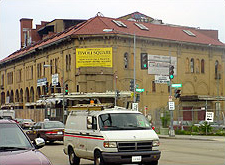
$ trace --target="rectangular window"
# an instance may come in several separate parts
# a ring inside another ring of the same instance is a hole
[[[52,67],[53,62],[54,61],[50,60],[50,73],[52,76],[53,72],[53,65]]]
[[[21,81],[22,83],[22,69],[18,69],[20,70],[17,70],[16,75],[16,82],[20,83]]]
[[[57,69],[58,62],[57,58],[56,60],[55,58],[55,73],[58,73],[58,67]]]
[[[33,79],[33,66],[31,66],[30,69],[31,70],[30,73],[30,78]]]
[[[40,78],[41,78],[41,64],[39,64],[41,63],[37,64],[37,77]]]
[[[183,30],[183,32],[184,32],[190,36],[195,37],[197,36],[189,30]]]
[[[112,20],[117,26],[122,27],[127,27],[122,21],[114,20]]]
[[[1,77],[1,86],[4,86],[4,73]]]
[[[133,23],[140,28],[142,30],[149,30],[147,27],[142,24],[138,23]]]
[[[79,85],[77,85],[77,92],[81,92],[79,90]]]
[[[152,92],[156,92],[156,86],[155,81],[152,81]]]
[[[9,84],[13,84],[13,72],[9,72],[8,74],[7,72],[7,83]]]

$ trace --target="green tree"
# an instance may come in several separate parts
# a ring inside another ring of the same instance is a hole
[[[202,133],[207,135],[207,134],[212,132],[212,128],[208,122],[206,120],[204,123],[200,125],[199,129]]]
[[[169,123],[170,119],[170,114],[168,110],[163,110],[163,117],[161,117],[162,125],[163,128],[168,128]]]

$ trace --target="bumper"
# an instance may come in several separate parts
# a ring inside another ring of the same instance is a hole
[[[63,141],[63,135],[46,135],[44,139],[46,140],[44,141]]]
[[[102,152],[102,154],[103,158],[106,163],[145,163],[159,160],[161,153],[160,151],[146,151],[142,152],[117,152],[113,153],[113,152],[108,153],[106,152]],[[139,162],[132,162],[132,156],[141,156],[141,161]]]

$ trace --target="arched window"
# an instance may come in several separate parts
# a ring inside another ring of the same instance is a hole
[[[191,73],[194,73],[194,59],[192,58],[190,62],[190,67]]]
[[[204,70],[205,67],[204,60],[203,58],[201,61],[201,73],[205,73]]]
[[[34,102],[34,90],[32,86],[30,89],[30,101],[33,102]]]
[[[69,59],[67,54],[66,56],[66,71],[70,70],[69,69]]]
[[[13,90],[11,90],[10,97],[10,102],[13,103],[14,103],[14,94]]]
[[[127,69],[128,67],[128,55],[127,51],[124,55],[124,68]]]
[[[28,88],[26,88],[25,93],[25,100],[26,102],[30,102],[29,97],[29,92]]]
[[[39,85],[37,88],[36,99],[39,99],[41,96],[41,89]]]
[[[15,102],[19,102],[19,92],[17,88],[15,95]]]
[[[196,73],[200,73],[200,60],[198,58],[196,61]]]
[[[217,59],[215,62],[215,79],[218,79],[219,77],[219,71],[218,73],[219,69],[218,71],[219,67],[219,63]]]
[[[187,74],[188,73],[189,73],[190,64],[189,63],[189,58],[186,58],[185,70]]]
[[[71,55],[69,53],[69,71],[71,71]]]
[[[20,103],[24,102],[23,101],[23,89],[20,89]]]

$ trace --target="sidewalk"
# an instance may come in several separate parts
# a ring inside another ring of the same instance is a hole
[[[212,141],[218,141],[225,142],[225,137],[223,136],[212,136],[196,135],[175,135],[175,137],[171,137],[168,135],[162,135],[158,134],[159,138],[164,139],[176,139],[191,140],[197,140]]]

